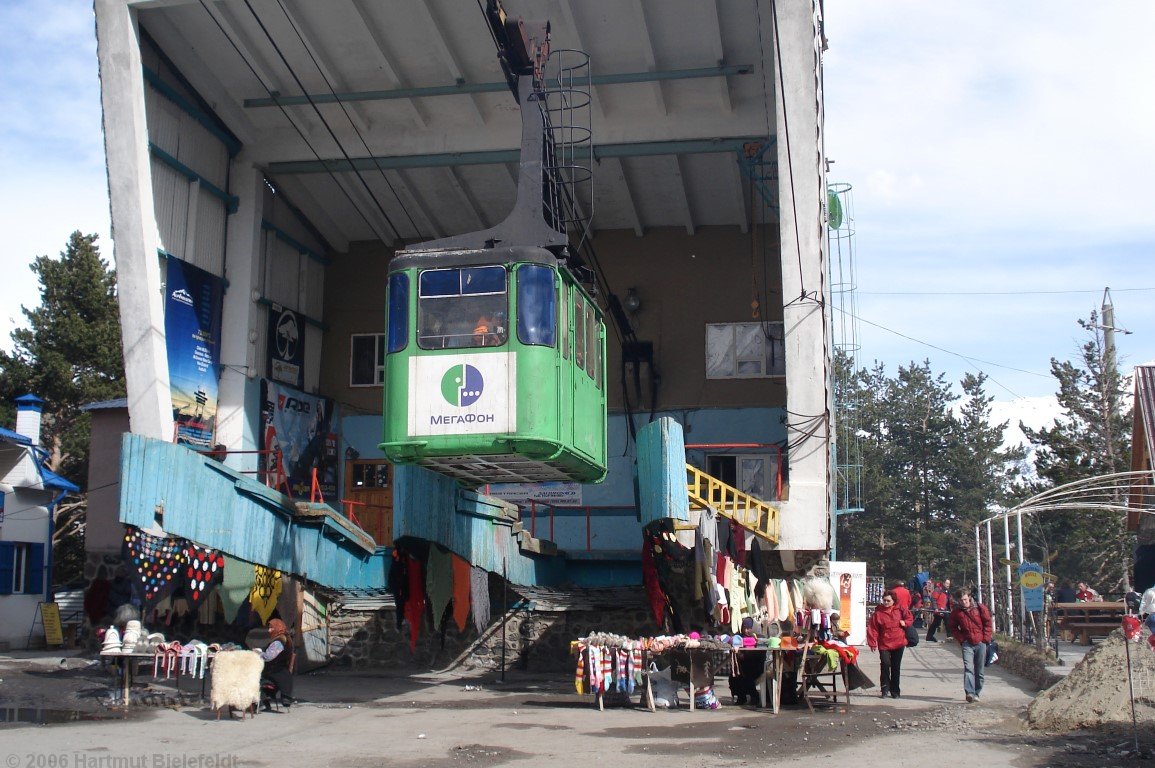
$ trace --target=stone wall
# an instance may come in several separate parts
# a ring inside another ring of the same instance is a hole
[[[1023,644],[1007,636],[1001,634],[996,637],[999,647],[999,657],[997,665],[1018,676],[1031,681],[1041,690],[1046,690],[1063,678],[1046,668],[1058,664],[1053,652],[1030,645]]]
[[[392,606],[373,610],[332,610],[329,615],[329,648],[334,665],[351,668],[376,667],[399,669],[501,669],[503,640],[501,616],[497,615],[479,636],[471,621],[461,633],[451,619],[438,631],[434,631],[428,616],[423,619],[415,650],[410,649],[408,623],[397,629],[396,611]],[[520,607],[506,614],[504,633],[505,661],[507,668],[544,672],[568,671],[574,663],[569,650],[570,641],[601,630],[635,637],[654,633],[654,625],[647,610],[623,609],[568,611],[539,611]]]

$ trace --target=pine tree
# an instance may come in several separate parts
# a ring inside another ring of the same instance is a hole
[[[15,330],[10,336],[15,346],[12,353],[0,351],[0,397],[6,405],[21,394],[34,393],[46,401],[40,442],[50,453],[50,467],[81,487],[86,480],[89,445],[89,419],[79,408],[88,403],[121,397],[125,394],[123,362],[115,274],[101,258],[94,234],[86,235],[74,231],[58,260],[39,255],[29,266],[40,280],[41,306],[31,310],[21,307],[29,327]]]
[[[1034,430],[1020,426],[1036,450],[1035,467],[1040,480],[1030,488],[1035,493],[1082,479],[1127,471],[1130,459],[1130,413],[1125,407],[1123,380],[1116,363],[1106,353],[1102,327],[1094,311],[1087,320],[1078,321],[1087,336],[1076,362],[1051,360],[1051,370],[1060,388],[1056,396],[1064,414],[1051,427]],[[1126,530],[1124,517],[1115,512],[1082,511],[1038,513],[1037,525],[1031,526],[1030,542],[1060,578],[1087,581],[1106,591],[1121,591],[1130,587],[1129,576],[1133,538]]]
[[[962,584],[974,573],[973,525],[988,514],[992,505],[1006,499],[1018,454],[1001,450],[1003,425],[989,425],[991,397],[984,392],[985,376],[967,376],[961,384],[965,398],[961,404],[943,375],[932,372],[929,361],[900,368],[892,379],[880,364],[851,376],[847,390],[858,406],[863,483],[863,511],[842,521],[839,532],[840,558],[867,561],[869,572],[906,581],[919,570],[929,570],[935,578],[949,577]]]
[[[41,444],[49,453],[49,468],[83,488],[86,482],[89,451],[89,417],[81,408],[88,403],[122,397],[125,393],[122,350],[115,274],[101,258],[95,236],[74,232],[57,260],[40,255],[29,266],[40,280],[41,306],[31,310],[21,307],[29,326],[12,332],[13,353],[0,351],[0,401],[7,407],[0,415],[6,424],[13,424],[12,400],[16,397],[31,392],[46,400],[42,417]],[[82,577],[86,499],[81,495],[63,500],[55,507],[53,547],[53,584],[68,584]]]

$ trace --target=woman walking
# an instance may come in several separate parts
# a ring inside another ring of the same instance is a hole
[[[881,665],[880,678],[882,697],[899,698],[901,691],[900,680],[902,656],[907,643],[906,628],[913,625],[913,617],[909,610],[900,605],[893,591],[888,591],[882,596],[882,601],[873,614],[867,626],[867,642],[870,648],[878,651]]]

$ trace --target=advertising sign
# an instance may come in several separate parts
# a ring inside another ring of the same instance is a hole
[[[285,308],[278,304],[272,304],[269,309],[267,345],[266,345],[269,362],[268,375],[273,380],[288,384],[299,389],[303,387],[305,328],[302,316],[295,311]]]
[[[511,352],[444,356],[419,356],[410,358],[409,375],[409,436],[504,433],[516,431],[516,391],[510,383],[516,381],[516,358]]]
[[[215,275],[170,256],[167,260],[167,274],[165,312],[165,333],[174,421],[174,442],[210,450],[214,444],[218,393],[222,293],[222,280]]]
[[[836,590],[838,595],[839,629],[849,632],[848,644],[855,645],[865,644],[867,619],[866,610],[867,581],[866,566],[865,562],[847,562],[831,561],[829,580]]]
[[[527,508],[531,501],[542,502],[557,506],[582,506],[582,487],[580,483],[566,482],[542,482],[540,483],[511,483],[493,484],[486,486],[485,494]]]
[[[262,413],[261,450],[272,452],[263,454],[263,465],[271,478],[276,478],[281,491],[279,473],[288,482],[290,494],[294,499],[309,499],[313,470],[316,469],[322,495],[331,506],[337,501],[337,438],[331,429],[335,419],[333,400],[307,394],[293,388],[263,378],[261,384]],[[279,454],[281,466],[277,465]]]
[[[1018,566],[1018,575],[1024,609],[1030,612],[1039,612],[1044,610],[1044,595],[1045,579],[1043,569],[1038,563],[1024,562]]]

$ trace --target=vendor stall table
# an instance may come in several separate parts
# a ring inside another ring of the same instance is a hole
[[[643,656],[644,702],[652,712],[656,710],[650,677],[651,662],[663,657],[670,662],[672,680],[689,686],[689,707],[691,711],[695,710],[695,688],[704,688],[713,686],[717,670],[722,668],[723,660],[727,660],[730,649],[715,647],[695,647],[675,646],[656,653],[647,650]]]
[[[122,704],[127,707],[130,702],[130,693],[132,684],[139,672],[139,667],[142,662],[154,662],[156,655],[150,652],[112,653],[101,652],[100,656],[102,660],[121,661],[122,690],[121,695]],[[212,661],[212,655],[205,660],[206,666],[201,681],[200,697],[204,700],[206,682],[211,671]],[[177,664],[173,670],[174,678],[174,685],[178,693],[180,692],[180,683],[182,676],[181,666]]]
[[[759,683],[760,708],[767,708],[768,700],[774,714],[778,714],[781,700],[783,675],[786,663],[786,654],[792,652],[787,649],[764,647],[754,647],[752,648],[734,648],[733,653],[733,664],[737,663],[742,654],[759,653],[764,654],[765,661],[763,674]]]

